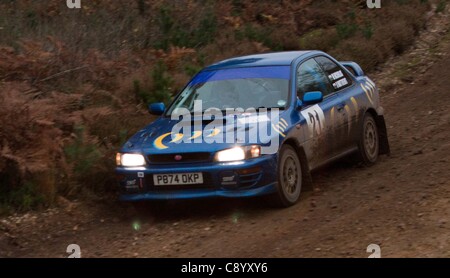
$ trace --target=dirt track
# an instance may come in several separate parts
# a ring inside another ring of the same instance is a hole
[[[62,201],[60,207],[48,211],[5,218],[0,220],[0,257],[66,257],[66,246],[73,243],[80,245],[83,257],[367,257],[366,248],[371,243],[380,244],[382,257],[450,257],[450,113],[450,67],[450,36],[448,32],[448,18],[443,18],[437,27],[431,27],[431,31],[421,37],[415,48],[426,47],[432,49],[425,54],[416,49],[391,61],[372,78],[382,85],[382,102],[385,110],[392,153],[390,157],[382,156],[377,164],[370,168],[362,168],[346,163],[337,163],[313,175],[315,190],[304,192],[298,205],[284,210],[275,210],[267,207],[258,200],[207,200],[171,203],[165,210],[138,215],[128,205],[99,201],[66,203]],[[401,74],[401,82],[392,82],[385,72],[396,72],[410,61],[413,56],[422,60]]]

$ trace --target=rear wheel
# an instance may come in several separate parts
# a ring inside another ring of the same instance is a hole
[[[364,118],[362,127],[358,146],[359,148],[359,159],[363,164],[368,166],[372,165],[377,161],[379,153],[379,137],[378,128],[374,118],[371,114],[367,113]]]
[[[281,148],[278,164],[278,177],[277,192],[272,196],[272,200],[275,205],[279,207],[288,207],[293,205],[298,202],[300,195],[302,184],[302,169],[299,157],[293,147],[286,145]]]

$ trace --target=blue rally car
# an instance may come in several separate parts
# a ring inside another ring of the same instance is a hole
[[[375,163],[379,155],[389,153],[389,146],[384,118],[377,87],[364,73],[360,66],[353,62],[339,62],[325,53],[318,51],[296,51],[253,55],[234,58],[214,64],[200,71],[175,98],[167,108],[161,102],[149,105],[149,112],[160,117],[128,140],[116,156],[116,171],[121,191],[121,200],[133,202],[147,200],[183,199],[213,197],[246,197],[267,195],[280,206],[287,207],[298,202],[302,186],[311,182],[311,171],[347,155],[356,154],[362,163],[368,165]]]

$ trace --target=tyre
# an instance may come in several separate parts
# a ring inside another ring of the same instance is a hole
[[[367,113],[364,117],[360,136],[358,145],[359,153],[359,158],[360,162],[364,165],[369,166],[373,165],[377,161],[379,154],[379,134],[377,125],[374,118],[371,114]]]
[[[299,199],[302,186],[302,182],[303,178],[301,165],[300,160],[294,148],[288,145],[286,145],[281,148],[279,157],[278,162],[278,175],[277,192],[271,196],[273,204],[278,207],[289,207],[297,203]]]

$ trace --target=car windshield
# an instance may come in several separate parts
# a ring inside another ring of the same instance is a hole
[[[289,90],[290,66],[269,66],[267,67],[253,67],[245,68],[225,69],[210,71],[203,71],[196,75],[188,85],[174,101],[168,110],[166,115],[169,116],[180,108],[184,108],[191,112],[203,112],[213,109],[224,111],[231,109],[239,109],[248,110],[254,108],[255,110],[264,108],[271,109],[276,108],[285,109],[289,98]]]

